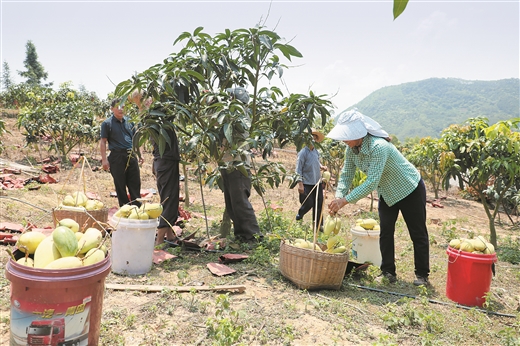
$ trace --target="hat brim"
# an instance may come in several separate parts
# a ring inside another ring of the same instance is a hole
[[[316,135],[317,137],[316,143],[317,141],[318,143],[323,141],[325,137],[325,135],[319,131],[316,130],[312,130],[312,135]]]
[[[332,139],[341,141],[350,140],[356,140],[362,138],[366,136],[368,132],[364,126],[359,126],[358,124],[354,125],[350,124],[351,125],[336,125],[327,135],[327,137]]]

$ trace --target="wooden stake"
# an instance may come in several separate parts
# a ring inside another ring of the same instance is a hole
[[[160,292],[166,289],[173,291],[182,292],[189,292],[193,290],[200,291],[238,291],[238,293],[243,293],[245,290],[245,286],[241,285],[233,285],[211,286],[171,286],[149,285],[138,285],[116,284],[109,283],[105,284],[106,289],[119,290],[143,291],[145,292]]]

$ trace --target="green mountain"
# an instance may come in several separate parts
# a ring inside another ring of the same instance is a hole
[[[472,81],[450,78],[432,78],[426,80],[385,87],[374,92],[354,106],[362,113],[378,121],[389,134],[396,135],[401,142],[408,138],[428,136],[438,138],[442,130],[452,124],[463,124],[467,119],[479,116],[487,117],[489,124],[493,124],[500,120],[504,120],[520,116],[520,79],[506,79],[494,81]]]

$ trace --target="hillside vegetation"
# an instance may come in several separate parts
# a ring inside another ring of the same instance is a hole
[[[353,107],[358,107],[361,112],[375,119],[391,134],[397,136],[400,141],[410,138],[417,137],[422,138],[428,136],[438,138],[442,130],[452,124],[462,124],[469,118],[480,116],[488,118],[489,124],[493,124],[500,120],[505,120],[519,116],[519,101],[520,79],[507,79],[495,81],[472,81],[449,78],[432,78],[425,80],[384,87],[374,92]]]

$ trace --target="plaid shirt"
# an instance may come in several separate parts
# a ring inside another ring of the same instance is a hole
[[[351,148],[347,147],[345,154],[345,159],[338,184],[336,194],[336,198],[344,198],[350,203],[354,203],[370,194],[372,191],[377,190],[379,197],[383,197],[388,206],[392,206],[407,196],[415,190],[421,178],[420,174],[416,168],[400,153],[394,145],[381,138],[368,135],[363,141],[359,154],[354,154]],[[359,186],[350,190],[357,166],[367,176],[366,180]]]

